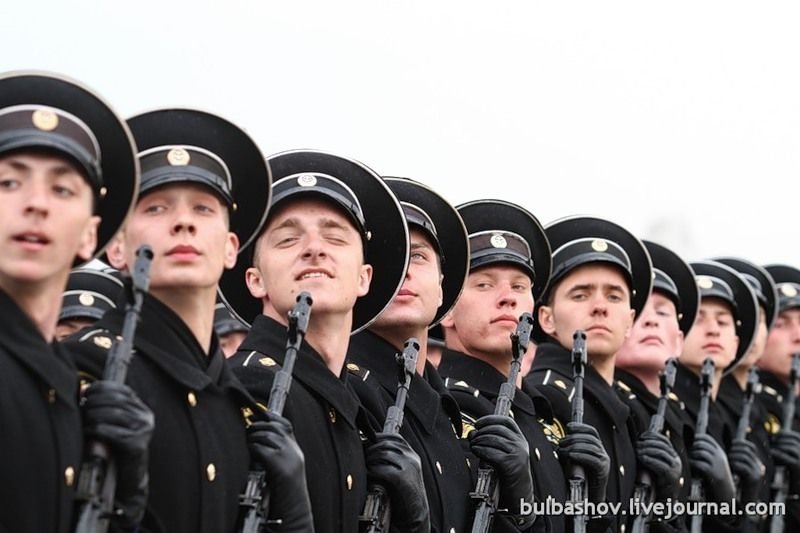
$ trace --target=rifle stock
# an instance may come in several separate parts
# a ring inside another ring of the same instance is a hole
[[[531,313],[523,313],[520,317],[515,333],[511,334],[512,348],[512,359],[508,379],[501,386],[495,406],[494,414],[508,417],[517,387],[516,383],[521,366],[522,358],[528,349],[534,321]],[[475,488],[470,494],[471,499],[477,502],[476,510],[471,531],[475,533],[485,533],[489,531],[497,508],[499,497],[499,484],[496,471],[489,464],[480,463],[478,470],[478,476]]]
[[[640,512],[634,520],[631,533],[644,533],[649,530],[649,523],[652,518],[652,512],[648,513],[644,504],[650,504],[654,499],[653,479],[650,472],[644,469],[639,469],[634,496],[634,501],[638,501]],[[677,368],[677,362],[673,357],[666,361],[664,370],[659,377],[660,383],[660,395],[656,412],[651,418],[649,428],[651,432],[661,433],[664,427],[666,411],[670,393],[674,386]]]
[[[783,417],[781,423],[781,431],[786,430],[791,430],[795,412],[795,406],[796,396],[795,391],[800,373],[800,352],[793,355],[787,391],[786,395],[783,400]],[[789,493],[789,475],[785,465],[777,465],[775,469],[771,486],[773,496],[771,501],[779,503],[785,503]],[[770,524],[770,533],[783,533],[785,526],[783,515],[776,514],[771,517]]]
[[[415,371],[420,345],[416,338],[409,338],[404,344],[404,351],[397,356],[397,360],[399,375],[395,403],[388,408],[383,428],[383,433],[398,434],[403,424],[404,410],[408,392]],[[368,490],[364,508],[359,520],[365,528],[366,533],[373,533],[388,532],[391,520],[391,512],[388,494],[385,488],[378,484],[371,484]]]
[[[296,303],[288,313],[287,340],[284,361],[280,370],[276,374],[270,392],[267,410],[276,414],[282,415],[292,382],[292,374],[297,354],[307,331],[313,300],[308,292],[304,291],[297,296]],[[262,533],[268,522],[269,494],[264,469],[258,464],[253,464],[249,473],[246,486],[239,498],[240,506],[244,513],[241,532],[246,533]]]
[[[573,345],[571,359],[573,369],[574,393],[571,406],[571,422],[583,423],[584,407],[583,386],[587,357],[586,334],[584,330],[577,330],[573,335]],[[578,509],[582,508],[586,494],[587,482],[585,470],[582,465],[572,464],[568,478],[569,486],[569,500]],[[573,533],[585,533],[588,518],[582,514],[574,514],[573,519]]]
[[[104,533],[108,530],[113,512],[113,506],[116,487],[116,466],[108,446],[101,442],[94,440],[87,443],[86,457],[81,466],[76,498],[82,502],[76,527],[76,533]],[[125,383],[128,367],[132,358],[135,333],[139,319],[144,298],[149,288],[149,272],[153,257],[153,251],[149,246],[144,245],[136,251],[136,259],[131,275],[132,280],[131,293],[127,304],[121,336],[115,338],[109,351],[102,379],[119,383]]]
[[[714,372],[714,364],[712,358],[706,358],[703,362],[700,379],[700,405],[695,430],[695,436],[705,435],[707,432],[711,384]],[[702,486],[702,479],[693,477],[691,481],[689,500],[696,502],[703,502],[705,499]],[[699,514],[691,515],[690,528],[691,533],[702,533],[702,528],[703,516]]]

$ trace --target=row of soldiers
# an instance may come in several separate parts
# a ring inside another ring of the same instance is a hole
[[[800,350],[800,269],[724,258],[688,264],[673,252],[601,217],[569,217],[544,226],[522,206],[502,200],[478,200],[455,207],[420,181],[379,175],[360,162],[325,152],[296,150],[265,157],[244,130],[217,115],[189,109],[163,109],[121,120],[97,94],[75,81],[50,73],[14,72],[0,76],[0,195],[3,238],[0,254],[0,302],[6,319],[0,341],[0,456],[7,459],[0,488],[0,531],[136,531],[171,532],[276,531],[683,531],[794,531],[800,516],[800,435],[794,411],[797,367],[791,355]],[[785,502],[786,515],[770,511],[658,513],[651,504],[685,502],[745,505],[777,500]],[[73,266],[101,256],[114,269],[90,270]],[[571,513],[538,506],[542,502],[572,503]],[[223,339],[236,347],[223,353]]]

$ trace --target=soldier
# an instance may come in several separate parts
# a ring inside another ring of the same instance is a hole
[[[769,332],[762,357],[758,362],[762,386],[762,392],[759,397],[768,413],[765,423],[765,427],[772,437],[772,453],[775,466],[780,466],[787,471],[789,484],[786,509],[787,513],[785,524],[785,531],[796,531],[800,526],[800,410],[795,409],[795,418],[791,421],[784,420],[783,404],[787,395],[796,395],[796,391],[789,390],[790,369],[793,354],[800,352],[800,270],[792,266],[775,264],[764,267],[776,283],[778,299],[778,316]]]
[[[617,353],[615,361],[615,386],[620,396],[630,409],[637,436],[636,449],[639,466],[650,474],[656,501],[687,500],[691,476],[690,465],[684,439],[691,437],[686,430],[692,427],[680,407],[680,400],[674,392],[670,393],[663,427],[673,450],[664,446],[663,437],[653,434],[650,428],[651,417],[656,414],[661,394],[659,377],[668,359],[678,357],[682,352],[684,340],[695,320],[699,302],[699,294],[692,268],[676,254],[664,246],[643,240],[653,263],[653,289],[629,336]],[[660,516],[652,516],[650,531],[680,531],[684,526],[683,516],[664,522]]]
[[[239,346],[246,336],[249,329],[247,325],[240,320],[229,308],[225,302],[218,300],[215,306],[214,321],[214,328],[219,340],[221,348],[225,357],[229,358],[236,352]]]
[[[392,300],[404,278],[408,259],[408,232],[399,203],[378,175],[364,165],[342,157],[315,151],[290,151],[270,157],[274,177],[273,202],[263,231],[255,242],[251,267],[226,274],[221,292],[237,314],[253,322],[249,334],[231,360],[235,371],[259,402],[267,406],[274,375],[284,361],[287,316],[301,291],[308,291],[313,299],[308,329],[295,363],[294,380],[285,405],[285,416],[294,423],[297,440],[306,457],[309,488],[315,526],[320,531],[356,532],[365,500],[368,479],[384,486],[391,498],[392,527],[400,531],[427,531],[430,526],[419,458],[401,436],[373,432],[379,424],[369,420],[353,391],[345,361],[351,333],[365,328]]]
[[[141,518],[147,493],[146,451],[153,427],[152,414],[127,386],[102,381],[86,389],[84,406],[79,410],[78,373],[70,355],[53,342],[63,294],[72,265],[87,261],[100,252],[118,229],[136,196],[138,173],[133,142],[124,123],[95,93],[71,80],[49,73],[13,72],[0,76],[0,226],[5,235],[0,253],[0,306],[4,319],[0,340],[0,428],[0,455],[5,459],[0,480],[0,498],[6,511],[0,514],[0,532],[34,531],[63,532],[72,531],[74,503],[85,427],[86,437],[103,441],[110,446],[119,472],[112,530],[133,531]]]
[[[481,459],[481,448],[491,445],[493,440],[507,451],[505,459],[496,466],[501,488],[499,507],[508,509],[504,512],[516,519],[519,529],[532,528],[538,531],[564,531],[564,517],[554,514],[540,516],[534,524],[532,516],[523,514],[519,508],[522,502],[534,497],[543,504],[548,497],[562,503],[565,499],[566,485],[551,441],[552,415],[548,403],[541,395],[529,396],[520,389],[522,375],[518,374],[511,412],[513,418],[494,415],[495,405],[501,385],[508,381],[512,352],[510,336],[516,330],[520,316],[533,311],[534,299],[540,295],[547,284],[551,268],[550,247],[539,222],[531,213],[515,204],[498,200],[479,200],[457,207],[469,232],[470,255],[470,272],[461,297],[442,322],[447,347],[443,352],[439,369],[461,409],[465,432],[473,451]],[[483,457],[486,462],[498,462],[497,457]]]
[[[463,222],[455,209],[436,193],[422,184],[403,178],[385,178],[386,183],[401,203],[409,229],[410,239],[409,266],[402,286],[392,302],[370,326],[352,337],[348,350],[348,370],[354,375],[353,386],[362,404],[382,424],[389,407],[395,403],[398,380],[396,354],[402,350],[406,339],[415,338],[420,342],[416,373],[412,378],[406,403],[406,412],[401,433],[420,457],[424,482],[431,516],[431,531],[464,531],[469,528],[472,508],[468,494],[475,486],[459,439],[461,424],[458,407],[433,366],[427,359],[429,344],[428,327],[437,324],[459,297],[467,272],[468,244]]]
[[[567,437],[559,443],[559,455],[577,445],[591,447],[595,460],[585,465],[588,480],[589,496],[593,501],[628,502],[633,495],[636,463],[632,428],[628,427],[629,409],[619,398],[613,387],[615,355],[630,332],[634,319],[643,308],[651,290],[652,274],[650,259],[642,243],[625,229],[607,220],[591,217],[569,217],[548,225],[545,231],[553,250],[553,272],[548,288],[537,307],[537,350],[526,385],[535,387],[550,400],[556,421],[567,428]],[[588,362],[585,370],[584,393],[585,404],[584,424],[570,423],[573,386],[573,370],[570,356],[575,330],[585,330]],[[625,531],[624,516],[606,516],[612,531]]]
[[[751,501],[757,498],[758,486],[765,469],[758,459],[752,441],[734,440],[730,427],[725,425],[725,416],[720,405],[716,401],[723,372],[734,368],[748,350],[752,342],[756,328],[757,308],[756,298],[749,285],[730,267],[713,261],[698,261],[690,264],[695,273],[701,299],[696,321],[685,341],[677,371],[675,391],[682,401],[692,424],[696,424],[700,407],[700,383],[699,378],[704,360],[710,357],[714,363],[714,372],[711,382],[707,434],[695,436],[689,452],[692,469],[695,476],[702,479],[707,500],[719,502],[731,502],[736,496],[732,473],[742,476],[742,500]],[[713,531],[726,530],[741,531],[743,517],[710,514],[704,522],[705,529]]]
[[[102,317],[108,310],[116,308],[117,302],[123,290],[122,275],[115,269],[100,270],[93,268],[75,268],[70,274],[65,292],[62,297],[62,304],[56,331],[56,340],[60,341],[72,334],[91,325]]]
[[[737,258],[723,257],[715,260],[732,268],[749,284],[756,297],[758,304],[758,313],[756,330],[752,344],[748,351],[730,372],[726,372],[722,379],[716,400],[726,415],[731,434],[735,435],[742,415],[749,374],[763,354],[768,333],[777,316],[777,293],[774,281],[767,271],[752,262]],[[765,468],[764,473],[757,480],[739,479],[740,487],[747,482],[758,484],[758,492],[753,488],[753,496],[758,495],[758,500],[765,502],[770,501],[769,481],[774,473],[774,465],[770,452],[770,436],[763,423],[768,414],[763,403],[756,397],[761,384],[754,391],[754,398],[751,406],[746,438],[753,443],[758,459]],[[762,517],[748,516],[747,530],[754,531],[759,529]]]
[[[303,458],[292,438],[290,425],[280,417],[254,421],[248,428],[245,419],[259,419],[254,401],[228,368],[213,329],[214,307],[218,283],[224,269],[234,267],[240,243],[247,243],[259,230],[269,203],[270,172],[258,148],[240,128],[210,113],[184,109],[166,109],[135,116],[128,121],[137,143],[142,170],[141,193],[132,215],[106,252],[111,265],[124,271],[133,265],[135,251],[146,243],[153,249],[149,294],[145,299],[135,340],[136,354],[130,365],[127,381],[155,412],[156,428],[150,448],[150,496],[143,528],[148,531],[228,533],[236,529],[239,512],[238,496],[245,486],[252,460],[265,468],[270,482],[283,487],[271,497],[269,513],[274,520],[282,519],[286,531],[310,531],[309,507],[303,481]],[[123,312],[119,309],[110,311],[89,330],[78,333],[67,344],[79,352],[82,369],[90,375],[99,375],[112,337],[122,330]]]

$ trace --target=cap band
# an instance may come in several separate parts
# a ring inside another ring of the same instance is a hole
[[[470,271],[492,263],[511,263],[521,266],[529,274],[531,278],[535,280],[535,271],[530,246],[522,236],[513,232],[498,230],[488,230],[475,233],[469,235],[470,253]]]

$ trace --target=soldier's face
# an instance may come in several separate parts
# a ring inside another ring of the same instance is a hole
[[[108,249],[108,257],[113,266],[119,269],[131,267],[135,261],[135,252],[143,244],[151,245],[154,253],[150,274],[150,289],[157,297],[160,291],[170,291],[178,289],[215,289],[224,269],[235,266],[238,243],[236,235],[229,231],[227,207],[207,188],[192,184],[176,183],[159,187],[140,198],[120,235]]]
[[[251,294],[263,302],[264,314],[286,324],[286,314],[293,307],[300,292],[307,291],[312,295],[314,316],[326,313],[345,316],[352,320],[352,309],[358,297],[367,294],[372,274],[372,266],[364,264],[361,238],[358,232],[346,216],[327,202],[314,199],[303,199],[289,202],[272,214],[265,230],[259,239],[254,267],[248,268],[246,281]]]
[[[517,267],[505,265],[493,265],[471,271],[461,296],[453,309],[442,322],[446,332],[448,347],[479,357],[490,358],[507,358],[510,362],[511,350],[510,334],[515,333],[520,314],[533,311],[532,283],[529,276]]]
[[[427,328],[433,320],[442,302],[441,276],[437,254],[433,244],[422,231],[410,228],[410,258],[406,277],[398,293],[390,305],[370,327],[379,333],[384,330],[399,331],[408,336],[416,335],[418,330]]]
[[[97,244],[97,229],[100,219],[93,215],[93,194],[91,188],[80,172],[64,158],[37,152],[31,153],[19,152],[0,156],[0,236],[2,243],[0,250],[0,285],[23,283],[40,283],[49,280],[65,284],[68,272],[76,257],[89,260]]]
[[[219,336],[220,347],[225,357],[228,358],[235,354],[239,346],[246,336],[246,332],[238,331]]]
[[[567,349],[572,349],[572,337],[576,330],[584,330],[587,335],[587,351],[590,356],[605,358],[612,357],[616,354],[631,331],[634,313],[630,306],[630,294],[628,286],[622,274],[617,268],[602,264],[589,264],[577,268],[565,276],[554,289],[550,306],[541,306],[538,318],[542,329]]]
[[[800,352],[800,308],[791,308],[780,312],[767,337],[764,352],[758,363],[759,367],[776,375],[784,380],[788,379],[790,371],[792,354]]]
[[[56,328],[55,339],[56,341],[60,341],[78,331],[95,323],[96,320],[88,318],[72,318],[59,321]]]
[[[659,292],[653,292],[633,326],[631,333],[618,352],[615,365],[621,368],[657,372],[663,368],[667,358],[680,356],[683,349],[683,334],[679,327],[677,312],[673,301]]]
[[[696,320],[686,339],[683,352],[680,357],[680,362],[699,374],[704,360],[708,357],[712,358],[716,370],[721,371],[734,361],[739,340],[736,334],[735,321],[729,305],[720,299],[712,298],[705,298],[701,302]]]

